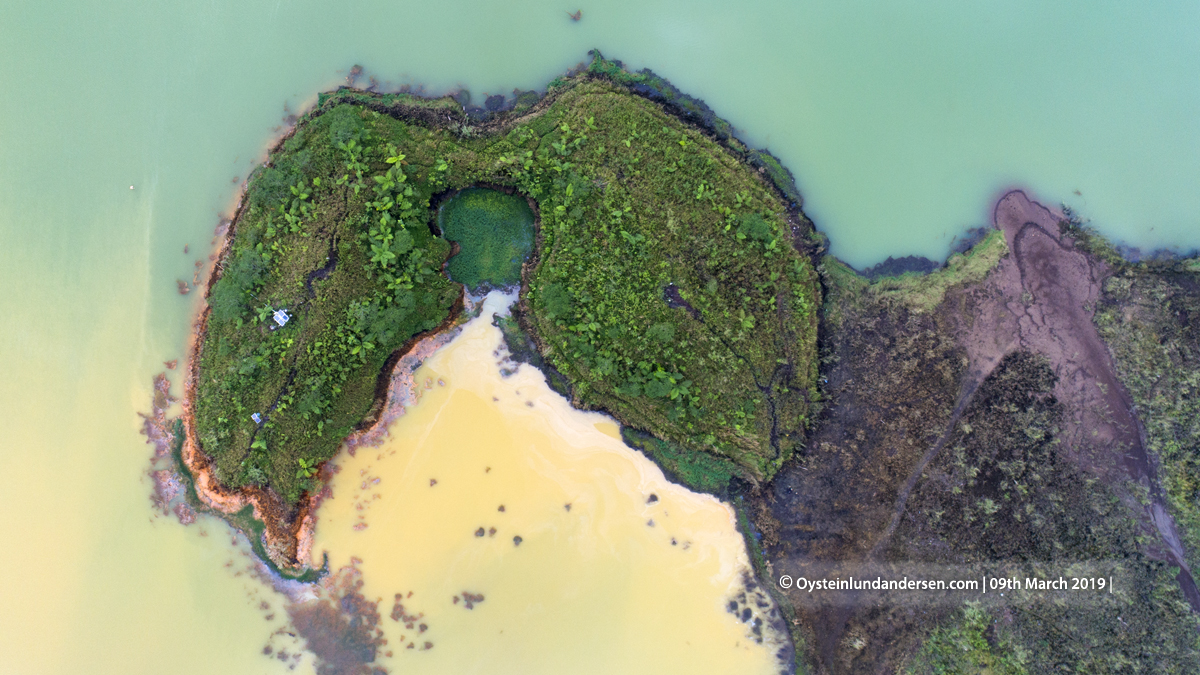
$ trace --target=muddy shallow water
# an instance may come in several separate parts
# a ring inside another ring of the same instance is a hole
[[[512,297],[493,293],[481,313],[416,372],[413,405],[389,427],[389,437],[376,447],[358,446],[353,457],[340,457],[331,495],[319,508],[314,554],[328,553],[333,569],[353,566],[363,581],[359,593],[379,603],[386,646],[379,648],[379,664],[399,672],[460,673],[614,673],[778,672],[777,652],[789,653],[785,639],[772,632],[773,606],[744,597],[748,558],[730,506],[669,483],[654,464],[620,442],[617,425],[606,416],[578,411],[547,386],[539,370],[504,359],[501,334],[490,319]]]

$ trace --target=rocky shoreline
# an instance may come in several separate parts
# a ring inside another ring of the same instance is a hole
[[[313,534],[321,501],[328,496],[328,487],[314,494],[306,494],[294,508],[288,508],[276,493],[258,487],[228,488],[215,479],[213,462],[199,447],[194,434],[193,410],[189,403],[194,393],[196,359],[193,353],[189,358],[183,405],[183,439],[180,457],[202,507],[228,520],[250,508],[254,520],[263,524],[262,543],[270,562],[280,571],[289,575],[301,575],[311,571]],[[418,385],[413,376],[422,362],[454,337],[455,329],[465,314],[461,309],[453,313],[442,326],[414,339],[402,349],[380,379],[387,384],[371,417],[343,443],[344,450],[352,455],[358,448],[376,445],[386,437],[388,426],[412,404]],[[259,533],[247,530],[243,523],[231,520],[232,524],[252,539]],[[331,476],[327,464],[321,467],[320,479],[328,480]],[[197,336],[202,334],[202,317],[197,327]]]

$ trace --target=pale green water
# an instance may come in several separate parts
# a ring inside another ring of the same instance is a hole
[[[648,66],[712,105],[757,145],[769,145],[796,173],[810,213],[833,240],[834,252],[860,267],[892,254],[941,257],[962,227],[986,224],[993,194],[1009,185],[1024,185],[1048,201],[1074,203],[1106,233],[1145,246],[1200,245],[1200,10],[1196,3],[1032,2],[1000,3],[843,1],[835,4],[625,1],[583,5],[583,22],[571,24],[561,3],[208,1],[203,3],[63,2],[53,4],[8,0],[0,6],[0,331],[0,538],[7,546],[7,585],[0,624],[0,673],[274,672],[285,667],[256,653],[274,624],[255,609],[262,588],[221,565],[235,556],[214,524],[209,537],[150,516],[149,484],[141,478],[148,456],[135,413],[148,406],[150,378],[164,360],[182,356],[197,295],[177,296],[175,278],[191,279],[195,256],[205,256],[217,218],[228,211],[238,178],[259,160],[288,104],[295,111],[357,62],[392,83],[425,83],[432,91],[462,85],[480,94],[539,87],[596,47],[634,67]]]

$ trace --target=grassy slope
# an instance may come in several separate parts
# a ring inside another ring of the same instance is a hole
[[[928,274],[906,274],[899,277],[885,277],[871,285],[872,292],[883,299],[902,303],[914,312],[923,313],[931,311],[943,301],[948,290],[955,285],[981,282],[1008,251],[1003,231],[992,229],[980,242],[965,253],[951,255],[943,268]]]
[[[1024,651],[1009,641],[990,635],[993,624],[991,617],[975,603],[968,602],[957,612],[951,620],[934,630],[915,655],[904,667],[906,675],[972,675],[980,673],[990,673],[994,675],[1024,675],[1027,671],[1024,665],[1028,657]]]
[[[884,277],[871,282],[832,256],[826,256],[821,263],[821,270],[825,277],[826,284],[835,290],[823,308],[826,318],[835,329],[842,325],[848,309],[858,306],[869,299],[887,305],[907,309],[916,314],[927,314],[939,306],[949,290],[957,286],[981,282],[1009,251],[1002,231],[993,229],[976,245],[964,253],[951,255],[943,267],[927,274],[909,273],[896,277]]]
[[[1159,463],[1159,478],[1167,494],[1167,500],[1183,537],[1189,565],[1194,571],[1200,568],[1200,399],[1196,394],[1200,387],[1200,275],[1187,271],[1187,262],[1156,271],[1144,265],[1129,265],[1107,280],[1095,320],[1114,357],[1118,373],[1133,398],[1146,429],[1147,447]]]
[[[483,183],[512,186],[537,200],[541,214],[540,256],[529,277],[530,320],[540,336],[547,360],[567,377],[582,405],[606,408],[624,421],[690,452],[707,451],[734,459],[749,476],[770,476],[802,434],[815,375],[816,276],[807,258],[791,248],[787,206],[741,156],[607,78],[612,63],[597,59],[591,75],[554,82],[549,104],[507,124],[473,128],[459,116],[446,123],[423,124],[424,112],[453,106],[401,95],[376,97],[353,91],[326,97],[250,182],[247,204],[209,300],[213,308],[201,348],[196,403],[197,435],[228,485],[266,484],[291,502],[314,485],[308,468],[327,459],[370,408],[377,375],[388,355],[416,333],[440,324],[460,290],[440,272],[450,245],[430,233],[430,196]],[[288,307],[294,318],[285,328],[269,331],[265,308]],[[666,302],[667,284],[693,310]],[[248,416],[265,411],[269,420],[259,430]]]

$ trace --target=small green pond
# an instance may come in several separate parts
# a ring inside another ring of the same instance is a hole
[[[521,267],[532,251],[534,235],[534,214],[524,198],[485,188],[472,188],[459,193],[444,203],[438,210],[437,223],[443,237],[460,245],[460,250],[450,260],[448,266],[449,276],[474,291],[485,285],[496,288],[514,285],[520,283]]]

